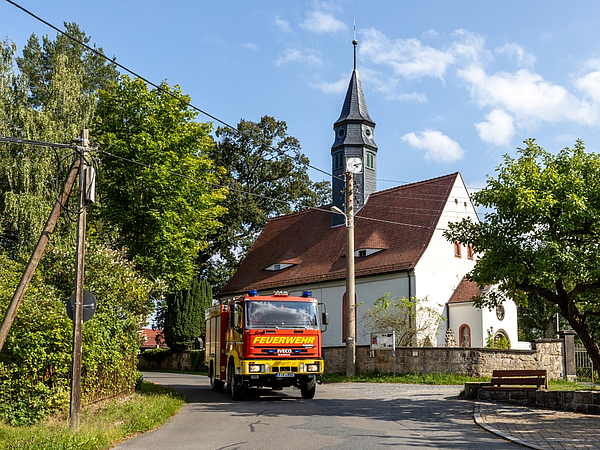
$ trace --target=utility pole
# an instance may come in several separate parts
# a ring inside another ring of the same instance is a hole
[[[75,304],[73,310],[73,346],[71,392],[70,413],[70,426],[73,431],[77,431],[80,425],[81,383],[82,339],[83,313],[84,277],[85,243],[87,198],[86,197],[86,176],[88,168],[87,159],[87,148],[89,144],[89,130],[83,129],[81,136],[80,160],[79,169],[79,186],[76,255],[75,282]]]
[[[63,189],[54,206],[43,230],[34,251],[31,256],[18,286],[6,312],[0,330],[0,351],[1,351],[18,309],[28,287],[30,282],[53,231],[60,215],[62,205],[66,203],[73,186],[79,169],[80,161],[76,159],[71,166],[64,185]]]
[[[353,179],[354,173],[347,169],[346,172],[346,229],[347,233],[346,266],[346,306],[347,310],[346,337],[346,377],[353,377],[356,371],[355,326],[355,278],[354,255],[354,210]]]

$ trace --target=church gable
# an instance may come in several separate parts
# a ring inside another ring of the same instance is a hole
[[[219,295],[227,295],[241,293],[251,289],[273,289],[323,281],[344,279],[346,264],[346,227],[331,227],[331,213],[328,205],[320,209],[313,209],[272,219],[268,223],[237,271]],[[366,205],[355,218],[355,235],[356,249],[380,249],[355,259],[356,277],[408,270],[415,267],[428,245],[458,174],[457,173],[434,179],[402,186],[373,194]],[[274,265],[285,263],[290,264],[281,270],[264,270]]]

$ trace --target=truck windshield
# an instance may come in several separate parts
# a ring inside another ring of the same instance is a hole
[[[318,318],[317,304],[313,302],[275,301],[248,301],[245,305],[245,319],[247,328],[290,328],[319,329]]]

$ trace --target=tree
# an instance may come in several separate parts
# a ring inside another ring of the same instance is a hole
[[[81,84],[80,97],[92,97],[96,99],[99,91],[104,88],[111,82],[116,81],[119,74],[114,65],[101,56],[62,34],[58,33],[55,40],[51,40],[47,35],[43,37],[41,46],[37,36],[32,34],[23,50],[23,56],[16,59],[21,73],[28,79],[29,97],[30,104],[35,108],[42,108],[47,106],[54,78],[57,74],[56,69],[57,64],[64,64],[69,73],[76,75]],[[88,45],[91,39],[77,24],[64,22],[66,34]],[[93,48],[99,53],[103,53],[103,48],[97,48],[94,43]],[[82,128],[80,122],[77,127]],[[93,113],[90,109],[87,113]]]
[[[220,218],[223,228],[210,236],[210,244],[200,256],[199,261],[203,266],[203,275],[208,278],[215,289],[219,289],[236,270],[240,262],[252,245],[269,218],[299,210],[307,206],[318,206],[327,202],[330,196],[329,182],[312,182],[307,175],[309,160],[302,152],[298,139],[288,135],[286,123],[264,115],[259,122],[240,120],[236,130],[221,127],[216,130],[216,144],[208,153],[216,166],[225,168],[227,172],[223,179],[229,190],[224,205],[228,211]]]
[[[106,63],[61,35],[52,42],[46,35],[42,48],[36,36],[32,35],[23,51],[24,56],[16,59],[21,72],[17,73],[14,69],[16,46],[5,41],[0,44],[0,133],[9,136],[51,142],[68,143],[79,135],[82,128],[89,124],[95,110],[97,94],[94,89],[116,77],[116,72],[110,63]],[[0,147],[0,238],[13,258],[26,257],[35,243],[55,201],[54,179],[59,172],[58,160],[71,154],[70,150],[44,148],[2,143]],[[55,243],[63,237],[71,238],[74,229],[68,221],[61,221],[53,234]],[[69,24],[66,29],[83,41],[89,42],[90,38],[74,24]]]
[[[480,255],[468,278],[481,286],[497,284],[500,291],[520,304],[526,303],[528,294],[535,294],[558,307],[562,316],[576,332],[596,365],[600,367],[600,350],[591,332],[590,323],[597,323],[600,312],[600,155],[585,152],[582,141],[577,141],[573,149],[567,147],[556,154],[550,154],[530,139],[525,141],[526,147],[518,149],[518,160],[506,155],[503,163],[497,169],[497,178],[488,177],[486,188],[473,194],[474,203],[489,209],[483,222],[476,223],[469,219],[450,225],[445,235],[448,240],[471,243],[475,252]],[[477,306],[493,307],[503,301],[502,295],[491,295],[478,299]]]
[[[175,352],[186,350],[194,343],[197,338],[203,336],[205,332],[205,309],[212,304],[212,291],[210,291],[210,285],[204,280],[200,280],[194,279],[189,289],[181,290],[173,294],[166,295],[166,309],[164,312],[164,332],[166,344]]]
[[[219,227],[218,219],[225,210],[219,204],[224,198],[224,190],[218,187],[220,171],[206,154],[212,145],[210,125],[194,122],[196,113],[182,102],[172,97],[168,92],[187,100],[178,87],[171,88],[163,82],[160,89],[149,90],[143,81],[130,79],[124,75],[118,84],[111,84],[107,90],[101,91],[97,114],[96,131],[101,149],[111,154],[102,154],[100,176],[102,213],[94,216],[99,231],[111,237],[115,245],[126,248],[139,269],[148,277],[161,278],[168,284],[170,293],[185,288],[197,272],[196,261],[199,252],[208,246],[207,236],[214,235]]]
[[[441,323],[442,317],[436,309],[425,305],[425,300],[413,297],[409,299],[405,298],[393,297],[388,292],[375,301],[373,308],[365,308],[362,318],[366,336],[370,333],[395,331],[395,343],[397,347],[416,346],[431,346],[435,339],[432,333],[436,331]]]

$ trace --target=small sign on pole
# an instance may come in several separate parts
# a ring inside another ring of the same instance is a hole
[[[396,364],[395,357],[395,332],[387,333],[372,333],[370,343],[371,357],[374,358],[374,350],[392,350],[394,377],[395,375]],[[374,366],[374,363],[372,359],[372,366]]]

